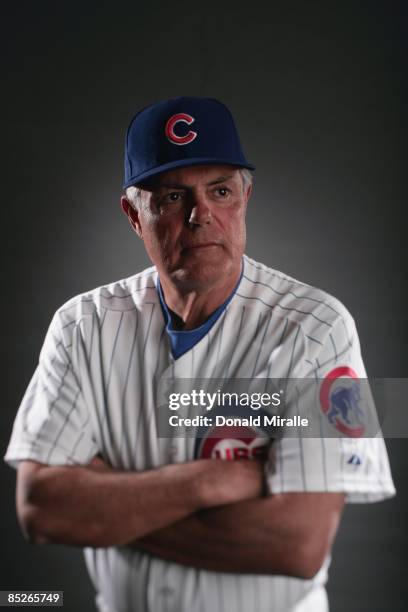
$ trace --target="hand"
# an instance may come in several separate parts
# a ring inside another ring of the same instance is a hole
[[[110,467],[99,455],[95,455],[91,461],[90,462],[86,467],[91,468],[97,470],[110,470],[114,469]]]
[[[202,460],[204,464],[204,468],[202,473],[199,477],[198,485],[202,499],[203,507],[207,508],[215,506],[234,503],[245,500],[262,497],[264,489],[264,463],[254,460],[238,460],[234,461],[224,460],[213,460]]]

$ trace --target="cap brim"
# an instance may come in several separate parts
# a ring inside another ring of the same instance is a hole
[[[140,184],[155,176],[167,171],[178,168],[191,166],[208,164],[209,165],[230,165],[251,170],[255,170],[255,166],[249,163],[244,163],[241,161],[230,159],[198,158],[192,158],[170,162],[146,171],[127,180],[123,185],[124,190],[128,187]]]

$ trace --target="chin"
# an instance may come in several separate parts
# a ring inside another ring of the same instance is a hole
[[[215,286],[222,284],[223,279],[227,280],[231,273],[232,266],[223,261],[222,266],[219,262],[217,265],[206,263],[198,263],[194,265],[188,265],[181,267],[174,271],[171,275],[173,282],[177,285],[180,290],[187,291],[201,291],[210,289]]]

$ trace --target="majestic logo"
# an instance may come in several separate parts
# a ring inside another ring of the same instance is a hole
[[[246,459],[266,459],[271,438],[267,435],[267,431],[263,427],[241,426],[215,426],[205,427],[197,428],[194,452],[194,458],[200,458],[233,460]],[[224,407],[213,408],[212,414],[215,418],[217,414],[230,417],[248,417],[248,410],[241,407]],[[256,412],[261,415],[261,421],[262,423],[264,411],[260,410]]]
[[[364,432],[364,414],[359,404],[361,400],[360,387],[356,372],[347,366],[342,366],[334,369],[328,373],[322,383],[320,391],[320,401],[322,409],[331,424],[340,432],[350,437],[361,437]]]
[[[355,454],[353,454],[349,459],[346,464],[358,466],[361,465],[362,462],[359,456]]]
[[[184,123],[190,126],[195,120],[191,115],[184,113],[178,113],[169,118],[166,124],[165,128],[165,132],[166,136],[171,143],[178,145],[185,145],[191,143],[197,136],[197,132],[190,130],[184,135],[179,135],[174,132],[176,125],[180,123]]]

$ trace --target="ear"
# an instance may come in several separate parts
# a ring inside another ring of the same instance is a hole
[[[142,239],[142,230],[139,217],[139,212],[133,207],[131,203],[125,196],[121,196],[121,206],[123,211],[127,217],[133,229],[138,235]]]
[[[246,202],[248,202],[251,196],[252,192],[252,184],[253,183],[249,184],[246,190]]]

